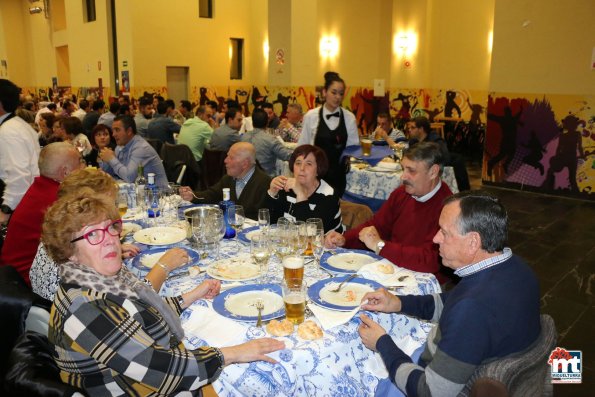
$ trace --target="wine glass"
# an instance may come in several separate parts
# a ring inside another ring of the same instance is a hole
[[[310,256],[312,254],[312,250],[311,243],[312,239],[316,234],[320,232],[324,233],[324,229],[323,222],[321,218],[308,218],[306,221],[306,226],[308,238],[308,248],[305,250],[310,252]]]
[[[268,208],[260,208],[258,212],[258,218],[259,228],[261,232],[262,233],[266,233],[267,230],[270,224],[270,213]]]
[[[235,235],[234,239],[238,250],[240,249],[240,246],[238,238],[238,234],[241,229],[245,219],[244,210],[243,206],[239,205],[232,205],[227,208],[227,216],[229,225],[235,230]]]
[[[137,190],[136,191],[136,197],[137,215],[140,211],[141,218],[143,222],[145,222],[147,215],[147,204],[145,194],[145,190],[143,189],[139,189]]]
[[[201,244],[204,240],[206,229],[206,223],[204,218],[201,213],[196,213],[192,215],[192,223],[191,227],[192,229],[192,233],[194,237],[196,242],[196,246],[200,253],[201,250]],[[201,259],[204,259],[203,255],[201,252],[200,255]]]
[[[323,276],[321,266],[321,258],[324,252],[324,243],[325,237],[323,231],[317,231],[311,238],[310,243],[311,241],[312,251],[316,261],[317,265],[318,272],[320,277]]]
[[[121,218],[123,218],[127,212],[128,208],[128,196],[126,192],[120,191],[118,194],[117,204],[120,217]]]
[[[252,237],[250,243],[250,250],[252,258],[259,267],[260,271],[260,283],[264,284],[266,281],[268,269],[268,263],[270,256],[270,251],[269,242],[265,234],[260,235]]]
[[[220,259],[220,243],[223,238],[225,234],[226,228],[223,212],[219,209],[213,209],[210,214],[211,219],[213,228],[213,233],[214,237],[217,241],[217,256],[216,254],[217,259]]]

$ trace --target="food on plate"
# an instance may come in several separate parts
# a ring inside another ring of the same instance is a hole
[[[280,321],[276,320],[271,320],[266,327],[267,332],[272,335],[281,337],[289,335],[293,333],[294,327],[293,323],[286,319]]]
[[[259,273],[259,267],[250,264],[226,263],[221,263],[214,266],[213,269],[216,274],[227,279],[232,279],[237,280],[246,279],[254,276]]]
[[[394,159],[390,157],[386,157],[384,158],[379,162],[386,163],[392,163],[392,164],[396,163],[396,159],[395,161]]]
[[[382,264],[378,264],[377,269],[380,272],[386,274],[393,274],[394,272],[394,267],[390,264],[384,263],[380,263]]]
[[[189,275],[189,276],[193,278],[198,276],[201,272],[201,269],[197,266],[193,266],[188,269]]]
[[[154,266],[162,256],[163,256],[164,252],[158,252],[160,253],[150,254],[146,254],[142,256],[141,261],[140,261],[143,266],[147,268],[153,268]]]
[[[322,338],[323,332],[321,328],[317,324],[310,320],[307,320],[298,326],[298,334],[302,339],[309,340],[314,340]]]

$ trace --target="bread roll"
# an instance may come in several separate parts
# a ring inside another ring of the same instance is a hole
[[[317,324],[310,320],[308,320],[298,326],[298,334],[302,339],[309,340],[314,340],[322,338],[323,332]]]
[[[281,320],[283,321],[272,320],[267,324],[266,329],[268,333],[274,336],[278,336],[280,337],[289,335],[293,333],[294,327],[293,323],[286,319]]]

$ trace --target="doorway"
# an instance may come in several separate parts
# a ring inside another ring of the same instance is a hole
[[[189,67],[171,67],[167,66],[166,69],[167,86],[168,98],[174,100],[176,107],[180,100],[188,99],[189,89],[188,83],[188,79]]]

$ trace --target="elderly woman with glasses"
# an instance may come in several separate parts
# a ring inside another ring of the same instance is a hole
[[[198,299],[214,297],[221,290],[219,281],[207,280],[193,289],[177,297],[162,298],[146,283],[138,279],[122,264],[120,240],[121,221],[114,203],[95,197],[88,191],[60,198],[46,213],[42,239],[49,254],[59,265],[60,283],[50,315],[49,341],[55,345],[55,359],[64,382],[84,388],[88,395],[176,395],[183,392],[187,395],[198,395],[200,387],[216,379],[225,364],[262,360],[276,362],[264,354],[284,348],[284,343],[268,338],[253,340],[240,345],[224,348],[204,347],[194,350],[187,350],[181,341],[184,336],[179,317],[181,311]]]

